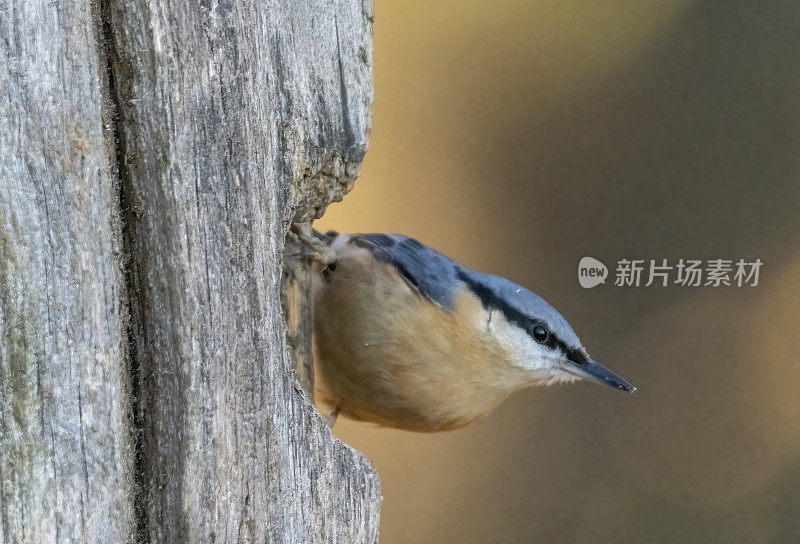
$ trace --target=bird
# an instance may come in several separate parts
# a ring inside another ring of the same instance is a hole
[[[473,270],[410,237],[401,234],[321,232],[293,227],[293,231],[314,253],[311,288],[316,402],[331,409],[328,421],[332,426],[338,415],[387,427],[420,432],[455,430],[486,416],[512,394],[528,387],[584,379],[631,393],[637,388],[620,376],[591,358],[567,320],[539,295],[507,279]]]

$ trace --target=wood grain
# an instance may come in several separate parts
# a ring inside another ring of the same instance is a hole
[[[114,147],[106,101],[105,68],[97,36],[96,18],[89,2],[0,2],[0,542],[129,542],[134,524],[132,496],[133,472],[128,407],[123,276],[120,269],[119,188],[114,168]]]
[[[0,421],[0,488],[3,542],[377,542],[381,490],[376,472],[363,456],[335,439],[302,390],[288,350],[280,300],[284,240],[290,221],[318,218],[330,202],[341,199],[353,184],[368,143],[372,97],[371,2],[358,0],[250,1],[178,1],[31,2],[0,0]]]

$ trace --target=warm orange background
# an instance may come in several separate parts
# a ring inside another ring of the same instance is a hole
[[[544,296],[569,319],[591,353],[641,388],[633,397],[588,383],[526,391],[512,398],[481,423],[450,433],[421,435],[339,420],[335,432],[375,461],[383,482],[382,543],[703,543],[800,543],[800,79],[800,6],[795,2],[728,2],[613,0],[378,1],[375,10],[375,103],[372,142],[360,179],[343,203],[331,207],[320,227],[352,231],[382,231],[407,233],[475,268],[507,276]],[[761,258],[765,264],[757,288],[618,288],[611,283],[586,291],[578,286],[575,267],[583,255],[598,257],[611,267],[621,258]]]

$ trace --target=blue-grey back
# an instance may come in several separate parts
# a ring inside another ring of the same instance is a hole
[[[524,328],[531,326],[531,320],[538,319],[545,322],[564,343],[571,347],[580,346],[578,337],[561,314],[542,298],[529,290],[502,277],[467,269],[443,254],[405,235],[371,233],[352,235],[351,240],[358,245],[369,250],[376,259],[392,265],[404,279],[418,290],[421,295],[452,310],[458,292],[465,286],[487,307],[502,311],[509,320]]]
[[[369,233],[351,235],[352,242],[370,251],[376,259],[392,265],[404,279],[416,288],[421,295],[448,308],[452,308],[460,285],[457,272],[460,267],[455,261],[410,237],[394,234]]]

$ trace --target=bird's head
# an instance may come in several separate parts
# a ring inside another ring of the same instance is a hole
[[[484,306],[488,314],[485,330],[507,351],[510,364],[522,370],[530,383],[551,383],[584,379],[631,393],[637,389],[625,379],[591,358],[570,325],[559,312],[538,295],[504,278],[466,270],[461,273],[461,279]]]

